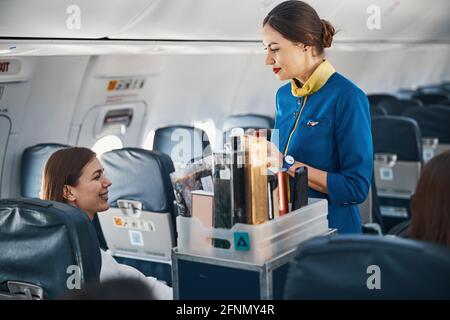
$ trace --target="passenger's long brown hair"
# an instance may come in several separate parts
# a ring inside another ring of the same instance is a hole
[[[335,33],[335,29],[329,21],[320,18],[315,10],[308,4],[302,1],[285,1],[273,8],[263,20],[263,27],[267,23],[284,37],[294,43],[301,43],[310,46],[314,46],[319,54],[322,54],[324,49],[330,47]]]
[[[412,238],[438,243],[450,247],[450,150],[433,158],[425,165],[417,185],[416,190],[411,202],[412,220],[408,235]]]
[[[62,202],[66,202],[64,198],[64,185],[76,186],[80,177],[82,174],[82,170],[86,164],[96,157],[96,155],[91,149],[80,147],[72,147],[59,150],[52,154],[46,163],[43,175],[42,190],[41,197],[45,200],[50,200]]]

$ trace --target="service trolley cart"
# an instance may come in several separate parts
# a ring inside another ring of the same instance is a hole
[[[178,247],[172,250],[172,264],[174,299],[236,299],[240,300],[251,299],[282,299],[289,263],[293,258],[297,245],[303,241],[319,235],[330,235],[335,234],[337,230],[328,228],[327,213],[327,201],[323,199],[309,199],[309,205],[271,221],[258,225],[235,224],[231,229],[206,228],[197,218],[177,217],[178,239]],[[214,247],[211,239],[220,239],[228,241],[230,245],[230,249],[218,248]]]

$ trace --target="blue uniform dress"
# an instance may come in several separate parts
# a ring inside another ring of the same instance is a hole
[[[327,172],[327,186],[328,194],[322,193],[309,188],[309,197],[318,198],[324,198],[328,200],[328,214],[329,226],[338,229],[338,233],[361,233],[361,220],[357,205],[366,199],[371,183],[373,167],[373,153],[369,107],[368,100],[363,91],[336,71],[326,59],[314,72],[305,84],[299,89],[294,82],[282,86],[278,91],[276,97],[276,110],[275,129],[272,140],[283,154],[293,156],[295,160]]]

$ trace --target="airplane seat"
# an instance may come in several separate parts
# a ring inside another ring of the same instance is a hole
[[[378,116],[383,116],[388,114],[386,110],[382,107],[378,105],[370,105],[370,113],[372,118]]]
[[[234,128],[242,128],[245,130],[249,128],[270,129],[274,128],[274,118],[265,115],[255,114],[241,114],[239,115],[232,115],[226,118],[223,124],[222,131],[226,131],[230,130]]]
[[[374,175],[372,178],[371,188],[372,204],[372,223],[376,225],[375,227],[377,231],[381,231],[376,233],[378,234],[385,234],[387,230],[386,230],[381,213],[380,207],[380,203],[377,191],[377,189]]]
[[[436,93],[424,93],[418,92],[414,95],[413,95],[412,99],[421,100],[424,105],[437,104],[438,104],[445,101],[449,99],[449,95],[448,94]]]
[[[404,89],[399,89],[396,93],[396,97],[399,99],[408,99],[406,100],[412,99],[412,97],[415,93],[416,95],[416,90],[403,88]]]
[[[385,234],[404,238],[408,238],[409,236],[409,229],[411,222],[411,220],[407,220],[403,222],[396,225]]]
[[[158,128],[155,132],[153,143],[153,150],[161,152],[170,156],[175,167],[182,166],[188,163],[192,159],[206,157],[211,154],[210,142],[206,132],[198,128],[182,125],[175,126],[171,126]]]
[[[434,85],[427,85],[419,87],[416,91],[418,92],[416,93],[427,94],[439,94],[448,95],[448,90],[446,90],[446,88],[441,85],[437,84]]]
[[[377,188],[377,192],[380,203],[380,211],[383,218],[383,222],[386,230],[410,217],[409,205],[411,196],[414,192],[417,181],[419,177],[422,164],[422,153],[421,134],[417,123],[412,119],[393,116],[385,116],[372,118],[372,133],[374,149],[374,161],[375,181]]]
[[[363,235],[338,235],[331,237],[317,237],[303,243],[298,247],[294,257],[289,266],[284,295],[284,299],[450,299],[450,249],[436,244],[414,240],[391,237],[378,237]]]
[[[39,193],[41,188],[42,174],[46,163],[49,157],[55,152],[61,149],[69,147],[68,145],[55,143],[42,143],[26,148],[22,154],[21,173],[21,195],[24,197],[35,198],[39,198]]]
[[[273,118],[265,115],[255,114],[240,114],[238,115],[232,115],[226,118],[224,121],[222,128],[224,143],[230,143],[230,137],[231,133],[234,128],[243,128],[244,132],[250,129],[267,129],[267,138],[270,142],[271,134],[271,130],[274,128],[275,122]]]
[[[367,198],[362,204],[358,205],[361,214],[362,228],[362,233],[367,234],[383,235],[386,231],[382,219],[380,211],[380,207],[374,175],[373,174],[370,190]]]
[[[109,191],[110,210],[97,214],[109,249],[119,262],[134,266],[145,274],[156,277],[171,284],[171,249],[176,246],[176,231],[174,201],[174,195],[170,175],[174,170],[173,163],[169,156],[160,152],[136,148],[124,148],[110,151],[103,154],[101,160],[106,174],[112,182]]]
[[[4,199],[0,200],[0,248],[0,300],[28,300],[57,299],[62,297],[72,289],[81,289],[88,285],[98,283],[101,269],[101,257],[98,240],[94,229],[87,215],[77,208],[60,202],[46,201],[38,199],[21,198],[19,199]]]
[[[377,106],[379,105],[381,101],[390,100],[395,100],[397,99],[396,96],[389,94],[368,94],[367,97],[368,97],[369,105],[372,106]]]
[[[448,93],[450,93],[450,81],[444,81],[446,82],[442,82],[440,85],[440,87]]]
[[[403,115],[413,119],[418,123],[422,135],[423,155],[424,162],[445,151],[450,149],[450,108],[440,105],[426,105],[426,108],[415,108],[406,110]]]
[[[389,115],[398,116],[402,116],[402,115],[404,111],[415,107],[419,107],[423,105],[421,101],[420,100],[404,99],[399,99],[397,100],[385,100],[381,101],[379,106],[386,110],[387,114]]]

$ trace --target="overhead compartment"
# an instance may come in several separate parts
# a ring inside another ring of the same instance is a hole
[[[282,0],[192,0],[175,1],[155,0],[138,18],[118,32],[110,34],[109,38],[116,39],[193,40],[249,41],[260,41],[262,22],[267,13]],[[320,17],[331,21],[338,31],[335,40],[345,42],[407,42],[450,41],[450,23],[447,16],[450,9],[450,2],[446,0],[431,0],[427,2],[420,0],[401,1],[397,0],[307,0],[317,11]]]
[[[191,0],[173,1],[155,0],[149,8],[137,19],[126,28],[109,36],[114,39],[147,39],[170,40],[217,40],[244,41],[248,40],[259,41],[262,22],[264,17],[276,1],[248,0]]]
[[[0,5],[0,37],[50,38],[97,39],[107,37],[124,27],[142,13],[151,4],[152,0],[135,0],[131,1],[117,0],[41,0],[37,1],[19,0],[1,0]]]

